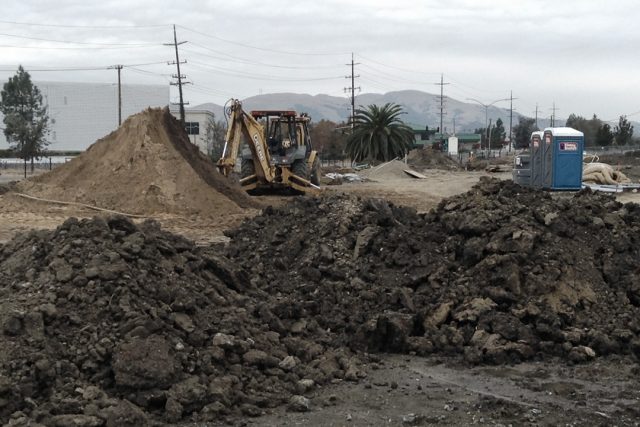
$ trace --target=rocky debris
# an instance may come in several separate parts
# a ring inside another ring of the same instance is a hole
[[[640,271],[636,265],[640,255],[640,206],[633,204],[624,205],[607,196],[584,191],[572,196],[546,193],[523,188],[511,182],[484,179],[468,193],[442,201],[431,213],[419,215],[413,210],[382,201],[340,195],[302,199],[281,208],[270,209],[228,234],[232,239],[226,254],[252,272],[252,283],[280,299],[269,308],[287,330],[302,319],[318,328],[302,330],[302,336],[320,333],[334,345],[344,345],[356,351],[384,351],[462,355],[468,363],[504,363],[557,356],[576,363],[607,354],[628,354],[640,347]]]
[[[311,408],[311,401],[307,398],[303,396],[299,395],[295,395],[290,398],[288,409],[294,412],[308,412]]]
[[[556,357],[578,364],[609,354],[640,354],[640,281],[637,260],[640,255],[640,207],[586,191],[573,196],[554,195],[495,180],[482,180],[471,192],[445,200],[428,215],[385,202],[342,195],[298,198],[283,207],[271,208],[228,233],[232,241],[226,246],[196,247],[193,242],[161,230],[153,220],[137,225],[119,215],[80,221],[71,218],[54,231],[35,231],[19,235],[0,248],[0,424],[87,425],[111,426],[216,421],[259,415],[280,404],[294,411],[312,410],[309,393],[329,382],[360,381],[376,363],[375,352],[451,355],[468,364],[497,364]]]
[[[17,184],[17,191],[41,198],[83,203],[127,213],[147,215],[158,213],[194,214],[213,217],[242,213],[244,208],[261,208],[260,204],[251,198],[236,184],[218,173],[212,161],[201,153],[168,110],[168,109],[149,109],[129,117],[120,128],[96,142],[78,157],[56,168],[50,172]],[[69,269],[60,268],[61,279],[69,274]]]
[[[69,219],[55,231],[35,231],[17,236],[0,249],[0,347],[0,424],[18,420],[50,426],[141,426],[160,421],[172,423],[185,419],[223,421],[225,417],[260,415],[267,408],[287,404],[291,396],[301,395],[333,379],[361,376],[360,362],[349,352],[333,351],[326,339],[318,336],[318,324],[304,321],[292,328],[277,316],[265,301],[276,300],[252,284],[252,277],[218,252],[196,247],[193,242],[161,230],[156,222],[148,221],[138,225],[121,216],[84,220]]]

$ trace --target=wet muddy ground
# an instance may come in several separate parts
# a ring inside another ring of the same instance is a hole
[[[271,414],[237,423],[253,426],[317,425],[322,426],[368,426],[377,425],[400,426],[423,425],[493,425],[636,426],[640,424],[640,392],[637,379],[638,367],[633,361],[623,358],[612,358],[581,365],[568,365],[562,361],[538,362],[496,367],[465,367],[457,365],[454,360],[409,356],[381,355],[378,363],[373,365],[366,379],[358,384],[342,382],[325,387],[313,394],[311,412],[293,413],[282,407]]]

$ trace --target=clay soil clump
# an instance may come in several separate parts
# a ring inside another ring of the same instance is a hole
[[[132,214],[176,213],[209,216],[240,213],[243,209],[259,207],[256,202],[250,199],[238,186],[217,172],[212,162],[203,155],[182,130],[178,121],[165,109],[149,109],[127,119],[119,129],[99,140],[78,157],[50,172],[18,184],[18,191],[41,198],[82,203]]]

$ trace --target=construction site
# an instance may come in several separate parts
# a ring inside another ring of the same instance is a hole
[[[304,195],[249,195],[237,180],[226,176],[190,142],[179,122],[165,109],[148,109],[133,116],[73,160],[32,178],[2,185],[0,199],[0,347],[0,424],[12,426],[88,426],[344,425],[601,425],[638,426],[640,415],[640,193],[608,193],[590,190],[554,192],[519,185],[512,180],[512,160],[462,165],[435,150],[412,151],[405,160],[397,160],[359,171],[323,172],[320,189]],[[640,178],[640,156],[601,158],[636,184]]]

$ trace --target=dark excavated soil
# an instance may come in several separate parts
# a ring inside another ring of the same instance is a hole
[[[445,200],[434,211],[423,215],[387,202],[342,195],[296,199],[281,208],[270,208],[231,232],[229,245],[199,248],[185,238],[162,231],[154,221],[136,225],[121,216],[67,221],[55,231],[37,231],[18,236],[0,248],[0,423],[12,425],[136,426],[188,421],[221,423],[256,415],[285,404],[297,412],[308,409],[305,396],[316,387],[336,380],[361,381],[376,351],[451,356],[466,365],[498,364],[555,358],[573,365],[606,355],[631,355],[640,349],[640,275],[637,262],[640,255],[640,206],[589,193],[555,196],[494,180],[484,180],[468,193]]]

